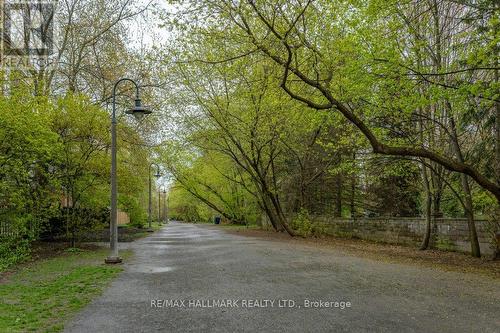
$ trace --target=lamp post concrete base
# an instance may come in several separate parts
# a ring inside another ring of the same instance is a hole
[[[122,263],[122,258],[118,257],[110,256],[106,258],[105,261],[106,264],[115,264]]]

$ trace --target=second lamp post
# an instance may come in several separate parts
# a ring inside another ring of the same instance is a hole
[[[152,187],[151,174],[151,170],[152,166],[156,166],[156,173],[154,176],[158,179],[161,175],[159,166],[155,163],[151,163],[148,170],[149,182],[149,194],[148,215],[148,232],[153,232],[152,225]]]
[[[167,193],[165,187],[163,190],[163,221],[164,223],[168,223],[167,214],[167,204],[166,206],[167,200]]]

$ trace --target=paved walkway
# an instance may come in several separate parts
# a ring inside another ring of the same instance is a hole
[[[479,276],[376,261],[350,256],[332,249],[314,248],[299,244],[233,235],[211,226],[171,223],[156,234],[131,244],[136,254],[132,261],[125,263],[125,270],[101,296],[83,310],[66,328],[66,332],[323,332],[500,332],[500,281]],[[313,305],[333,307],[309,308],[307,300],[324,301]]]

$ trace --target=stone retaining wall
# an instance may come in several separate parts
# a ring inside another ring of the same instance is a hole
[[[360,218],[355,221],[348,219],[333,219],[330,217],[314,217],[313,224],[327,234],[343,237],[354,237],[368,240],[399,244],[419,245],[422,240],[425,230],[425,220],[421,218],[392,218],[388,217],[380,218]],[[470,245],[468,231],[467,220],[458,218],[452,219],[444,218],[437,219],[434,228],[436,236],[433,241],[433,246],[440,249],[470,252]],[[486,230],[487,221],[483,220],[476,220],[476,226],[479,240],[482,253],[490,255],[493,251],[490,242],[491,237]]]

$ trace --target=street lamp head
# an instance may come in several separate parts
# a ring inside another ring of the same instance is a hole
[[[135,100],[135,106],[131,109],[126,111],[127,114],[131,114],[135,117],[137,121],[139,121],[146,115],[150,114],[152,111],[146,107],[142,105],[141,101],[142,100],[138,98],[136,99]]]
[[[156,178],[160,178],[161,176],[160,172],[158,172],[154,175]]]

